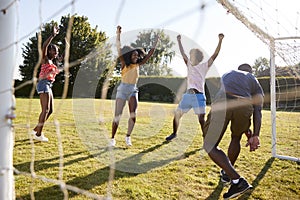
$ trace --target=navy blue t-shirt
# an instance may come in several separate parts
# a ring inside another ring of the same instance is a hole
[[[234,94],[239,96],[251,98],[253,96],[257,94],[261,94],[264,95],[262,88],[255,76],[251,73],[239,70],[232,70],[222,76],[222,83],[226,92],[229,93]]]

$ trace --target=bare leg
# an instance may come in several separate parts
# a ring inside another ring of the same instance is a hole
[[[198,116],[198,120],[201,127],[202,133],[203,131],[203,130],[205,122],[205,114],[199,114]]]
[[[241,136],[233,136],[235,135],[231,136],[231,140],[228,150],[228,156],[230,161],[233,166],[236,161],[239,155],[241,147],[240,144]]]
[[[173,119],[173,133],[176,134],[177,134],[177,132],[179,125],[180,120],[183,115],[184,114],[180,111],[176,111]]]
[[[45,122],[48,118],[49,117],[52,111],[52,100],[51,102],[52,97],[52,93],[41,93],[40,96],[40,102],[42,110],[39,116],[39,118],[38,125],[32,130],[36,131],[36,135],[39,136],[40,136]],[[51,112],[50,111],[51,109]]]
[[[125,105],[126,100],[118,98],[116,99],[115,108],[115,114],[114,119],[112,123],[112,138],[114,138],[118,127],[119,125],[120,118],[122,114],[123,109]]]
[[[50,102],[49,103],[50,105],[48,113],[46,117],[46,120],[48,120],[48,119],[53,112],[53,107],[54,107],[53,105],[54,103],[52,90],[49,94],[49,100]]]
[[[240,176],[233,167],[230,162],[228,158],[224,152],[220,149],[216,147],[213,148],[209,151],[211,152],[208,152],[209,157],[220,167],[224,170],[227,175],[233,180],[234,179],[239,179],[240,177]]]
[[[166,136],[166,141],[170,141],[175,138],[177,137],[177,133],[179,125],[180,120],[183,114],[183,112],[177,110],[175,113],[173,120],[173,133],[171,133],[167,138]]]
[[[218,145],[222,138],[227,128],[227,126],[229,122],[229,120],[225,118],[224,113],[220,112],[211,112],[208,116],[208,118],[205,124],[204,129],[205,129],[204,146],[205,151],[206,151],[211,159],[220,167],[221,167],[230,178],[231,180],[240,178],[240,176],[236,171],[230,161],[226,154],[218,147]],[[214,120],[212,120],[212,116],[216,116]],[[223,118],[225,119],[223,120],[219,120]]]
[[[128,130],[126,136],[130,136],[134,127],[136,120],[136,113],[137,105],[138,105],[137,98],[135,96],[131,96],[128,103],[129,107],[129,111],[130,115],[128,122]]]

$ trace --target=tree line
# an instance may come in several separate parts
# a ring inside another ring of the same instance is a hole
[[[98,88],[102,88],[104,84],[115,76],[120,75],[120,67],[117,61],[117,57],[113,52],[113,46],[104,32],[98,30],[98,25],[93,29],[88,21],[88,17],[75,15],[61,16],[60,22],[52,21],[43,25],[40,32],[28,39],[30,40],[22,47],[23,64],[19,66],[19,69],[22,80],[17,83],[19,84],[26,81],[33,80],[34,70],[39,59],[39,52],[38,48],[42,43],[52,32],[52,27],[56,26],[60,28],[60,33],[54,38],[52,42],[59,46],[61,56],[65,55],[64,50],[67,44],[65,39],[69,24],[71,18],[73,22],[71,29],[71,35],[69,55],[69,85],[68,96],[71,96],[73,87],[79,70],[81,74],[80,77],[87,80],[97,80]],[[175,44],[166,33],[162,31],[150,30],[140,32],[137,36],[135,41],[129,43],[133,47],[143,48],[146,52],[152,47],[154,39],[158,33],[160,36],[160,41],[154,54],[150,59],[148,63],[143,66],[140,70],[140,76],[172,76],[172,70],[169,66],[176,52],[172,48]],[[270,76],[270,67],[268,59],[260,57],[256,59],[253,66],[254,73],[257,77]],[[276,69],[279,76],[293,76],[293,73],[299,73],[299,64],[291,67],[283,67]],[[56,80],[54,85],[54,89],[59,85],[63,85],[65,80],[65,74],[61,73],[56,76]],[[37,38],[40,33],[41,41]],[[61,63],[62,68],[64,63]],[[39,71],[35,75],[38,75]],[[95,84],[89,83],[86,84]]]
[[[98,31],[98,26],[92,28],[86,16],[69,15],[61,17],[60,22],[52,21],[43,25],[40,32],[41,33],[36,33],[36,36],[29,38],[29,41],[23,45],[22,50],[23,64],[19,66],[19,71],[22,79],[21,82],[33,80],[34,70],[39,59],[39,45],[41,46],[43,41],[52,34],[52,27],[55,26],[59,27],[60,33],[53,39],[52,43],[56,44],[59,48],[59,52],[63,58],[65,54],[64,50],[67,44],[65,39],[69,24],[69,21],[72,17],[73,23],[71,29],[71,34],[69,56],[69,92],[71,94],[79,69],[81,73],[81,78],[89,79],[89,78],[93,77],[99,80],[99,84],[103,84],[104,81],[117,75],[120,75],[120,67],[114,54],[112,45],[109,41],[109,39],[103,31]],[[146,52],[152,47],[155,36],[158,34],[160,35],[160,41],[154,54],[149,61],[151,64],[146,64],[140,70],[140,75],[145,75],[150,76],[154,75],[159,76],[172,76],[172,69],[168,65],[175,55],[175,51],[171,49],[175,43],[171,41],[169,36],[162,31],[149,30],[147,31],[140,32],[135,41],[130,44],[133,47],[143,48]],[[63,85],[65,80],[65,73],[61,73],[56,76],[55,85]],[[41,34],[42,41],[39,41],[38,34]],[[35,75],[37,79],[39,71]],[[64,62],[59,64],[63,67]]]

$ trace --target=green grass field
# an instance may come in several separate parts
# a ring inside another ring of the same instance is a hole
[[[223,199],[222,195],[228,190],[228,186],[224,186],[220,181],[219,174],[220,168],[213,163],[202,149],[202,138],[200,129],[195,115],[191,112],[184,115],[181,121],[178,138],[168,144],[164,142],[166,136],[172,132],[172,121],[175,104],[139,103],[137,121],[132,137],[133,146],[127,148],[124,141],[127,128],[128,111],[125,107],[119,130],[116,136],[117,146],[112,151],[107,147],[113,115],[114,102],[109,100],[78,99],[74,100],[70,99],[65,100],[55,99],[55,111],[46,124],[43,131],[49,139],[48,143],[33,142],[29,133],[36,124],[40,110],[39,99],[25,99],[17,98],[17,117],[14,121],[15,127],[14,165],[16,169],[15,178],[15,187],[17,199],[57,200],[66,198],[73,199],[94,199],[90,193],[94,193],[94,198],[109,197],[122,200],[171,199],[203,199],[212,200]],[[250,153],[248,148],[243,146],[235,169],[253,185],[254,189],[237,198],[238,199],[293,200],[300,199],[300,171],[299,163],[271,158],[271,130],[270,111],[263,111],[263,123],[261,133],[261,146],[258,151]],[[288,151],[299,154],[299,124],[295,123],[285,136],[280,138],[280,143],[285,144]],[[220,145],[222,149],[226,150],[229,142],[229,132],[227,132]],[[299,122],[300,113],[293,113],[288,120]],[[64,185],[58,185],[61,178],[69,190],[64,190]],[[284,112],[278,114],[278,118],[287,119]],[[246,144],[245,135],[241,143]],[[35,174],[30,171],[34,170]]]

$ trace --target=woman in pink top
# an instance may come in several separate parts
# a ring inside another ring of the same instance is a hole
[[[43,43],[42,52],[41,70],[40,70],[38,83],[36,88],[38,93],[40,97],[40,101],[42,110],[40,114],[38,123],[34,129],[33,128],[32,134],[34,135],[34,139],[40,141],[44,142],[48,142],[48,138],[43,135],[42,130],[45,122],[49,117],[53,111],[53,100],[52,85],[55,80],[55,77],[59,72],[57,65],[58,51],[58,47],[51,43],[52,39],[59,33],[59,29],[57,27],[53,27],[53,32],[51,36]]]

